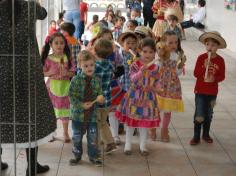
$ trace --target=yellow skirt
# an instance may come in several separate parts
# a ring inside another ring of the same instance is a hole
[[[166,98],[158,96],[157,97],[159,109],[164,111],[179,112],[184,112],[184,104],[182,100],[183,99],[174,99]]]

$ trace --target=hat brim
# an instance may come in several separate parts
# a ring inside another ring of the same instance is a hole
[[[169,15],[173,15],[177,17],[178,19],[178,21],[179,23],[183,21],[183,16],[182,12],[179,11],[181,10],[175,9],[167,9],[165,12],[165,18],[166,20]]]
[[[138,39],[137,35],[133,32],[125,32],[121,34],[120,35],[118,38],[118,40],[117,40],[120,45],[123,45],[124,39],[127,35],[134,36],[132,37],[136,38],[137,41]]]
[[[203,33],[199,38],[199,41],[203,43],[204,44],[205,44],[206,39],[210,38],[214,39],[219,42],[219,49],[223,49],[227,47],[226,40],[225,42],[224,38],[217,34],[210,32],[205,32],[207,33]]]

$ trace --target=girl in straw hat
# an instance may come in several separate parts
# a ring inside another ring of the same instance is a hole
[[[120,81],[116,83],[119,84],[119,85],[121,89],[120,90],[116,89],[117,90],[114,89],[112,93],[113,95],[113,108],[118,105],[120,104],[121,100],[126,92],[127,92],[130,86],[130,79],[129,74],[130,70],[130,66],[129,62],[132,61],[135,56],[130,51],[136,52],[136,46],[138,42],[138,38],[136,34],[134,32],[127,30],[119,36],[118,41],[121,47],[119,51],[119,55],[116,62],[120,64],[118,65],[123,65],[124,69],[124,75],[123,73],[121,77],[117,78]],[[114,139],[116,144],[120,144],[120,139],[118,134],[119,128],[119,122],[115,115],[114,109],[111,109],[111,111],[109,114],[109,119],[112,135]],[[123,129],[119,130],[122,131]],[[115,85],[116,84],[112,85],[115,86]]]
[[[225,65],[224,60],[221,56],[217,54],[217,50],[220,49],[226,48],[226,43],[223,37],[217,32],[206,32],[199,37],[200,42],[204,44],[207,52],[198,56],[194,71],[194,75],[196,78],[196,83],[194,92],[195,94],[195,103],[194,126],[194,136],[190,142],[190,145],[196,145],[200,143],[201,128],[203,127],[203,131],[202,138],[205,142],[209,143],[213,143],[213,139],[209,136],[210,127],[213,116],[213,110],[216,100],[218,92],[218,83],[223,81],[225,78]]]

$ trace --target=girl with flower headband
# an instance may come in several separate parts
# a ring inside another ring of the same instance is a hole
[[[49,95],[51,99],[54,109],[56,117],[62,121],[64,133],[64,140],[66,143],[70,142],[70,136],[69,138],[68,128],[70,112],[70,104],[68,95],[69,91],[70,80],[73,76],[75,72],[75,65],[72,61],[69,47],[63,34],[59,33],[54,33],[51,37],[48,43],[44,46],[42,54],[42,60],[44,73],[45,77],[48,77],[47,83],[46,83],[48,90]],[[50,47],[52,50],[52,54],[49,55]]]

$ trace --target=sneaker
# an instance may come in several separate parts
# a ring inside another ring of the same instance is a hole
[[[205,142],[209,143],[213,143],[213,139],[209,136],[205,137],[203,136],[202,138]]]
[[[103,165],[103,163],[101,159],[100,158],[96,158],[94,159],[90,159],[90,162],[96,166],[98,167],[102,167]]]
[[[119,137],[119,136],[115,137],[114,138],[115,144],[117,145],[121,145],[121,141]]]
[[[200,139],[198,139],[192,138],[190,142],[190,145],[198,145],[200,143]]]
[[[116,144],[114,143],[110,143],[112,144],[107,144],[106,148],[104,150],[105,153],[108,154],[116,150],[117,148],[116,149]]]
[[[76,158],[78,157],[71,159],[69,160],[69,164],[72,166],[78,165],[81,159],[82,158]]]
[[[7,169],[8,168],[8,164],[7,163],[3,163],[2,161],[1,165],[1,169],[2,171]]]

